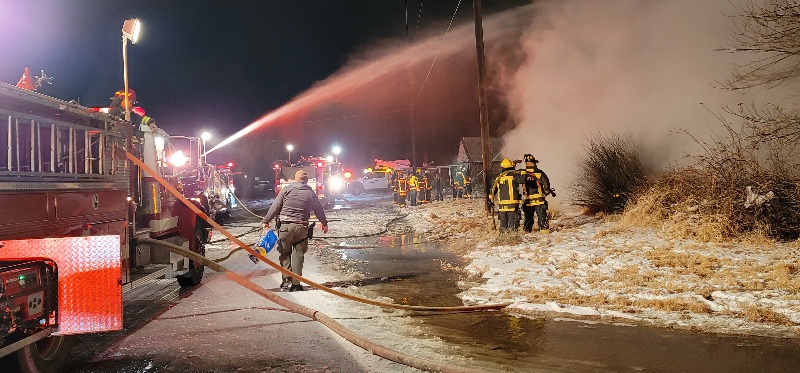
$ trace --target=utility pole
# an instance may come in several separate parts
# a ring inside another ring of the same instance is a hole
[[[486,102],[485,83],[485,77],[486,73],[483,34],[482,21],[481,0],[473,0],[475,23],[475,30],[479,84],[480,131],[481,135],[483,168],[485,196],[485,209],[490,214],[492,213],[490,196],[489,193],[492,182],[490,173],[492,156],[491,155],[491,140],[489,131],[488,116],[488,111]]]

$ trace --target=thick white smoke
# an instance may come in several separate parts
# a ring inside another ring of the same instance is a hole
[[[654,160],[662,166],[698,149],[687,135],[674,133],[678,129],[685,129],[701,137],[719,128],[717,120],[709,111],[719,111],[720,105],[753,101],[741,93],[721,90],[715,82],[724,80],[729,76],[735,56],[714,49],[727,48],[735,9],[729,0],[680,0],[658,1],[624,0],[598,1],[564,0],[537,2],[533,18],[521,41],[526,60],[510,79],[508,97],[517,126],[504,136],[504,155],[520,159],[524,153],[531,153],[541,160],[540,166],[549,176],[554,186],[564,191],[573,177],[576,157],[582,152],[588,138],[613,132],[631,135],[645,144]]]

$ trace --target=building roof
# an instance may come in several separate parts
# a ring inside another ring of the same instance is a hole
[[[472,163],[482,163],[482,143],[480,137],[462,137],[460,141],[457,160],[458,162],[463,163],[467,162]],[[500,162],[503,158],[501,152],[502,144],[502,140],[497,137],[490,138],[492,159],[493,162]]]

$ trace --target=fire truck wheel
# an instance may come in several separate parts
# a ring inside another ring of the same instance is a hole
[[[188,260],[188,271],[183,275],[177,277],[177,281],[181,287],[189,287],[199,285],[202,279],[204,271],[204,267],[201,263],[197,263],[192,260]],[[205,256],[205,241],[206,243],[205,231],[200,224],[196,224],[195,229],[194,237],[197,249],[198,249],[198,254]]]
[[[78,336],[52,336],[26,346],[19,350],[11,357],[12,367],[11,372],[16,371],[28,373],[54,373],[63,371],[63,366],[69,357],[70,351],[76,342]]]

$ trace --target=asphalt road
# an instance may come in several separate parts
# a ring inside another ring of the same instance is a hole
[[[69,372],[364,372],[420,372],[415,369],[381,358],[351,343],[317,322],[289,311],[254,294],[219,274],[206,269],[202,284],[192,289],[181,289],[174,280],[159,280],[125,295],[124,303],[124,330],[120,332],[81,336],[70,363]],[[244,251],[237,251],[221,264],[265,288],[277,290],[280,282],[280,272],[264,264],[251,262]],[[321,291],[279,292],[283,296],[312,308]],[[230,225],[231,234],[241,235],[245,242],[252,241],[254,222]],[[207,246],[208,257],[221,257],[233,248],[215,235],[216,243]],[[306,255],[306,275],[326,272],[312,255]],[[277,261],[277,254],[274,250],[267,257]],[[349,315],[330,315],[345,318]]]

